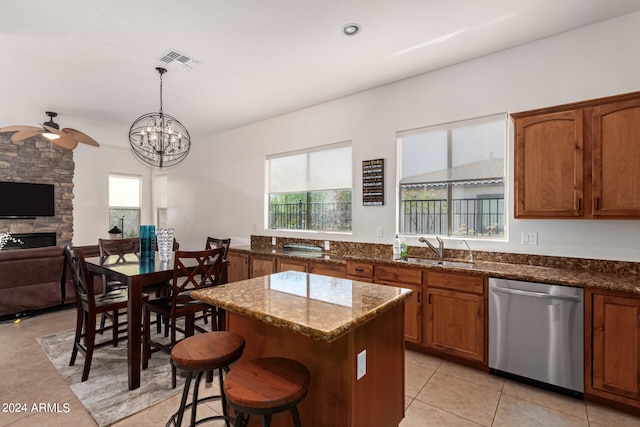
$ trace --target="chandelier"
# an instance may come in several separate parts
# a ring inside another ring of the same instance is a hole
[[[184,160],[189,152],[191,143],[188,131],[177,119],[163,112],[162,93],[162,75],[168,71],[160,67],[155,68],[160,75],[160,107],[159,112],[147,113],[135,120],[130,129],[129,134],[130,147],[138,158],[149,165],[161,168],[175,166]]]

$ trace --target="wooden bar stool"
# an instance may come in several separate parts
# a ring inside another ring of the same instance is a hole
[[[171,352],[171,363],[177,368],[187,371],[187,375],[182,396],[180,407],[176,413],[172,415],[166,425],[167,427],[172,425],[180,426],[186,409],[191,408],[191,426],[207,421],[217,419],[224,419],[227,426],[229,426],[229,418],[227,414],[227,404],[223,390],[223,371],[229,371],[229,365],[238,360],[244,351],[245,341],[243,337],[237,333],[225,331],[216,331],[197,335],[186,338],[175,344]],[[212,371],[218,369],[220,395],[210,396],[198,400],[199,386],[203,373]],[[197,403],[213,400],[221,399],[223,414],[196,420]],[[196,373],[192,402],[187,405],[187,400],[193,373]]]
[[[273,414],[285,411],[291,410],[294,426],[301,427],[297,404],[306,396],[310,379],[310,372],[303,364],[290,359],[274,357],[267,357],[254,360],[250,362],[237,364],[228,374],[224,383],[224,393],[229,404],[236,411],[235,427],[243,426],[243,415],[263,415],[263,427],[269,426]]]

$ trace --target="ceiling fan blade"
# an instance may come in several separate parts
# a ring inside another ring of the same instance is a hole
[[[75,149],[78,145],[78,141],[74,139],[67,137],[60,137],[60,138],[53,140],[49,141],[52,143],[66,149],[71,150]]]
[[[12,126],[9,126],[1,128],[0,129],[0,133],[5,132],[18,132],[30,130],[43,130],[39,127],[30,126],[24,125],[16,125]]]
[[[61,131],[66,134],[70,137],[78,140],[78,141],[92,146],[99,147],[99,143],[89,136],[84,133],[71,128],[65,128]]]
[[[41,128],[35,128],[31,130],[26,130],[15,132],[11,137],[11,141],[14,142],[23,140],[34,136],[41,135],[43,131]]]

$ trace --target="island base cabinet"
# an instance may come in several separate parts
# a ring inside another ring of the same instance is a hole
[[[308,394],[298,406],[302,425],[313,427],[385,427],[398,426],[404,416],[404,335],[403,326],[404,304],[398,304],[335,340],[329,343],[314,339],[259,321],[228,312],[228,329],[245,336],[246,345],[242,358],[236,364],[262,357],[275,356],[291,358],[304,364],[312,372]],[[273,415],[271,426],[292,426],[290,412]],[[365,350],[366,367],[364,375],[358,380],[358,356]],[[250,426],[262,426],[260,417],[253,417]]]
[[[637,411],[640,407],[640,298],[625,296],[618,293],[598,291],[588,291],[587,296],[591,306],[587,311],[587,325],[591,326],[591,331],[586,330],[587,336],[592,335],[591,352],[587,351],[591,358],[591,363],[586,364],[586,392],[635,407]]]

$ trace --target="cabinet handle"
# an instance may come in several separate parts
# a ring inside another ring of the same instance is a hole
[[[595,208],[596,210],[600,210],[600,197],[597,197],[595,201],[596,208],[595,206]]]
[[[360,268],[355,268],[355,271],[358,272],[364,272],[364,269]]]
[[[428,304],[431,304],[431,294],[429,294],[428,297]]]
[[[580,197],[578,200],[578,211],[581,211],[582,209],[582,200]]]
[[[417,295],[417,302],[420,303],[421,301],[421,292],[418,292]]]

